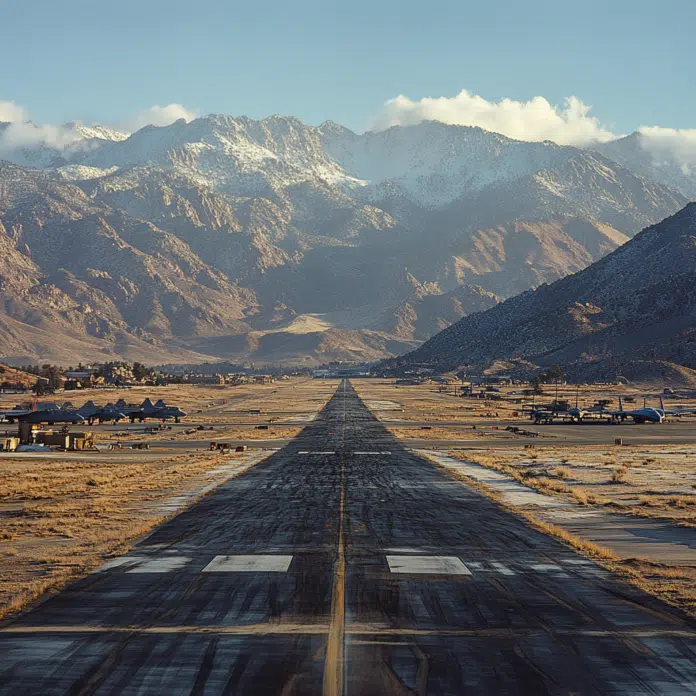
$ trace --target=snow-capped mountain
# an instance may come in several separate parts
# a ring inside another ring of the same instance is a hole
[[[298,119],[273,116],[258,122],[244,117],[235,119],[229,116],[211,115],[188,122],[182,119],[166,127],[147,126],[123,141],[112,143],[78,158],[81,163],[102,168],[117,166],[124,168],[153,164],[217,190],[243,196],[270,195],[288,187],[308,182],[333,184],[349,188],[363,183],[348,177],[340,166],[323,150],[317,129],[304,125]]]
[[[61,142],[31,124],[21,124],[30,136],[17,148],[17,124],[0,125],[0,155],[22,165],[0,164],[0,241],[17,262],[7,268],[26,268],[20,288],[7,269],[2,281],[3,307],[16,339],[10,348],[0,340],[0,353],[50,358],[48,344],[35,331],[49,322],[103,352],[134,355],[146,342],[170,360],[180,350],[211,358],[294,359],[309,353],[319,360],[343,356],[373,358],[406,350],[457,318],[490,306],[492,302],[580,270],[613,250],[641,229],[675,212],[687,202],[683,195],[597,153],[548,143],[525,143],[479,129],[430,122],[358,135],[330,121],[316,128],[278,115],[261,120],[213,115],[160,127],[148,126],[132,134],[76,124],[63,126]],[[89,318],[76,308],[89,306]]]
[[[430,120],[414,127],[395,126],[383,131],[358,135],[331,122],[324,123],[318,130],[325,150],[347,173],[360,180],[370,183],[370,194],[375,200],[380,198],[379,187],[387,181],[415,203],[431,208],[441,207],[461,197],[477,193],[489,185],[507,181],[542,170],[551,169],[562,165],[576,153],[573,148],[559,146],[549,142],[541,143],[520,142],[476,127],[453,126]]]
[[[630,135],[601,145],[597,149],[612,160],[653,181],[659,182],[680,191],[691,200],[696,200],[696,141],[692,141],[688,150],[686,146],[680,151],[674,148],[673,142],[661,143],[659,138],[649,137],[639,132],[635,132]]]
[[[68,123],[61,126],[38,126],[30,122],[0,122],[0,159],[5,159],[17,164],[45,169],[59,167],[81,158],[85,153],[98,149],[106,143],[122,141],[128,138],[129,134],[118,130],[98,125],[90,126],[75,122]]]

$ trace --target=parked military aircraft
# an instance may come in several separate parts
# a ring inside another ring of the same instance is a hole
[[[544,407],[533,408],[529,416],[534,420],[535,424],[551,424],[554,420],[559,418],[564,420],[568,419],[572,422],[581,422],[586,413],[584,410],[577,408],[564,409],[560,410]]]
[[[8,421],[9,423],[13,423],[21,416],[26,415],[33,412],[31,408],[27,408],[18,406],[10,410],[6,411],[0,411],[0,419]]]
[[[77,412],[87,420],[91,426],[95,421],[101,424],[108,421],[113,421],[117,422],[127,418],[126,414],[121,411],[112,404],[108,404],[104,407],[100,407],[96,405],[90,400],[83,405]]]
[[[663,423],[665,416],[665,412],[655,408],[644,406],[643,408],[627,410],[623,409],[623,404],[622,397],[619,397],[619,410],[606,410],[602,412],[610,416],[615,422],[624,422],[628,417],[632,418],[633,422],[637,424],[650,423]]]
[[[139,406],[126,404],[123,400],[117,401],[115,408],[126,415],[132,423],[137,421],[142,422],[149,418],[156,420],[165,420],[173,418],[177,423],[180,422],[180,418],[185,417],[187,414],[179,408],[167,406],[162,399],[153,405],[150,399],[146,398]]]
[[[39,411],[57,410],[61,408],[56,402],[43,402],[31,406],[27,405],[22,406],[18,405],[8,411],[0,411],[0,419],[4,419],[11,423],[18,421],[23,416]]]
[[[84,422],[86,420],[76,411],[67,409],[55,408],[50,409],[44,409],[33,411],[17,417],[18,422],[23,423],[41,424],[45,423],[51,425],[58,423],[75,424]]]
[[[696,408],[684,409],[669,409],[665,408],[662,396],[660,398],[660,410],[665,416],[670,415],[674,415],[678,416],[683,415],[696,414]]]

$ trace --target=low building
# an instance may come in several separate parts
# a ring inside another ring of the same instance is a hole
[[[184,383],[199,385],[206,385],[225,386],[225,378],[220,374],[213,375],[184,375]]]

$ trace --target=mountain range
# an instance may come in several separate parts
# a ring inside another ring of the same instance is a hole
[[[371,360],[407,352],[462,317],[491,308],[501,300],[581,270],[626,243],[635,234],[687,205],[689,177],[663,176],[663,168],[651,166],[648,152],[631,142],[598,151],[512,139],[477,128],[429,122],[359,135],[331,121],[314,128],[288,116],[260,120],[213,115],[160,127],[148,126],[130,135],[102,127],[66,124],[59,144],[30,139],[13,140],[13,124],[0,124],[0,354],[11,362],[44,360],[62,362],[119,358],[159,362],[192,362],[218,359],[316,363],[334,359]]]
[[[424,364],[442,371],[464,367],[486,368],[496,362],[507,370],[522,370],[559,364],[575,379],[599,378],[671,376],[681,382],[689,371],[689,381],[696,382],[696,305],[696,203],[691,203],[670,218],[646,229],[607,256],[580,272],[513,297],[488,310],[463,318],[428,341],[416,351],[392,361],[391,366],[403,370]]]

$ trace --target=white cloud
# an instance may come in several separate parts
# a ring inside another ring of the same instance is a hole
[[[25,110],[13,101],[0,101],[0,122],[13,122],[26,120]]]
[[[133,118],[127,120],[122,123],[122,127],[126,130],[133,132],[147,125],[166,126],[182,118],[188,122],[196,118],[196,113],[179,104],[174,103],[164,106],[155,105],[142,111]]]
[[[83,138],[80,135],[62,126],[44,125],[36,126],[29,122],[15,121],[4,130],[0,138],[0,151],[7,151],[21,148],[34,149],[44,146],[60,150],[66,149]]]
[[[64,152],[70,149],[83,150],[91,145],[85,139],[85,135],[69,125],[36,125],[28,121],[27,111],[13,101],[0,101],[0,122],[10,123],[0,131],[0,158],[5,157],[24,163],[22,155],[13,156],[18,150],[37,150],[44,147]],[[168,125],[182,118],[190,122],[197,114],[180,104],[171,104],[164,106],[156,105],[144,110],[131,119],[126,120],[116,127],[131,132],[150,124],[161,126]]]
[[[644,126],[639,129],[641,146],[650,153],[654,164],[659,167],[667,167],[677,165],[685,176],[696,174],[696,129],[676,129],[657,126]]]
[[[387,101],[384,105],[373,126],[373,130],[382,130],[394,125],[411,125],[426,120],[437,120],[448,124],[476,126],[517,139],[531,141],[551,140],[562,145],[586,146],[618,137],[602,125],[596,117],[589,115],[590,107],[574,96],[566,98],[562,108],[551,104],[543,97],[537,96],[525,102],[505,98],[498,102],[489,101],[463,89],[457,96],[449,97],[425,98],[415,101],[401,95]]]

